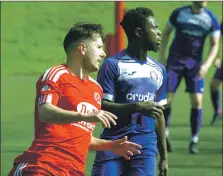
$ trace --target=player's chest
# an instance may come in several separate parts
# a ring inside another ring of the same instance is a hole
[[[196,36],[201,37],[207,34],[210,29],[212,25],[212,21],[210,17],[205,13],[199,14],[192,14],[191,12],[187,11],[184,11],[180,12],[177,18],[177,23],[179,27],[182,31],[182,32],[187,34]]]
[[[74,85],[70,84],[63,87],[62,91],[62,95],[60,99],[60,103],[62,106],[65,105],[70,108],[79,112],[88,113],[93,112],[91,111],[96,111],[101,109],[101,103],[102,97],[100,89],[96,86],[92,86],[91,84],[82,84]]]
[[[136,89],[134,88],[140,89],[146,86],[150,86],[151,88],[151,90],[157,91],[160,86],[161,86],[163,80],[163,76],[161,71],[157,66],[147,63],[149,64],[134,64],[131,66],[126,64],[122,64],[120,67],[120,75],[117,82],[118,82],[119,86],[121,86],[128,87],[130,90],[131,88]]]

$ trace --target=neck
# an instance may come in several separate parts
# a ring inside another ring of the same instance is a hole
[[[89,74],[87,70],[83,68],[83,62],[82,64],[81,59],[79,59],[76,57],[74,58],[70,56],[68,56],[67,59],[67,63],[66,63],[72,73],[76,76],[83,80],[87,80],[86,79],[88,75]]]
[[[129,43],[126,49],[126,51],[130,56],[139,59],[137,60],[141,60],[141,61],[146,59],[147,57],[147,50],[143,49],[142,48],[140,44],[136,43]]]
[[[200,7],[195,3],[192,4],[192,9],[193,13],[198,14],[202,12],[203,8],[204,7]]]

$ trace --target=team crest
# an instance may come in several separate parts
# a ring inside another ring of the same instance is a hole
[[[101,105],[101,97],[99,93],[97,92],[94,93],[94,98],[97,103]]]
[[[158,81],[158,76],[156,72],[154,71],[150,71],[150,75],[153,80]]]

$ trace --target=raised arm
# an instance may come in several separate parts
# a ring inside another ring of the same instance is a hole
[[[167,173],[168,171],[168,157],[166,144],[165,125],[165,121],[163,113],[161,113],[161,115],[157,118],[156,119],[156,126],[155,130],[157,135],[157,145],[160,156],[159,167],[159,172],[162,173]],[[159,89],[156,94],[156,99],[155,101],[165,106],[167,104],[166,93],[167,75],[165,68],[162,65],[161,69],[162,68],[163,75],[161,87]]]
[[[70,123],[74,122],[81,121],[84,119],[84,114],[79,112],[69,111],[59,108],[54,105],[53,105],[50,103],[46,103],[41,105],[40,105],[38,109],[39,115],[39,120],[44,122],[58,124],[63,124]]]
[[[180,9],[175,9],[177,10],[174,10],[171,14],[165,27],[162,33],[162,39],[160,49],[159,60],[162,64],[166,65],[166,54],[165,56],[167,46],[168,44],[169,38],[173,29],[177,27],[177,18],[180,11],[178,10]]]
[[[173,29],[173,26],[169,23],[167,23],[163,31],[162,36],[162,40],[160,48],[159,59],[160,62],[165,65],[166,63],[166,50],[168,43],[170,35]]]
[[[220,26],[217,19],[213,14],[212,17],[212,27],[210,33],[210,46],[209,50],[208,55],[205,61],[202,65],[199,71],[199,73],[200,77],[204,77],[215,60],[218,54],[219,45],[220,41],[221,32],[220,31]]]
[[[64,124],[81,121],[92,122],[101,122],[106,128],[110,128],[111,126],[111,124],[116,125],[115,119],[116,121],[117,117],[116,116],[109,112],[101,110],[86,114],[84,113],[73,111],[69,111],[59,108],[56,106],[49,103],[46,103],[39,106],[39,120],[44,122],[56,124]]]

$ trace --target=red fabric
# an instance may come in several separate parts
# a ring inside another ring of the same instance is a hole
[[[91,79],[87,79],[86,81],[80,79],[71,73],[69,69],[64,65],[61,66],[53,67],[49,72],[42,75],[37,82],[36,86],[35,117],[35,137],[31,146],[29,149],[15,159],[14,163],[36,163],[46,161],[66,170],[73,170],[83,174],[85,173],[85,164],[92,133],[95,127],[95,123],[90,123],[85,121],[74,123],[61,125],[44,123],[39,121],[38,112],[38,106],[46,102],[47,97],[42,97],[51,95],[52,97],[47,99],[49,103],[50,99],[52,104],[66,110],[87,112],[96,111],[101,109],[101,105],[100,103],[102,95],[102,89],[96,82]],[[61,173],[55,169],[54,174],[62,175]],[[59,75],[59,79],[54,79],[54,78]],[[61,71],[64,73],[60,75]]]

